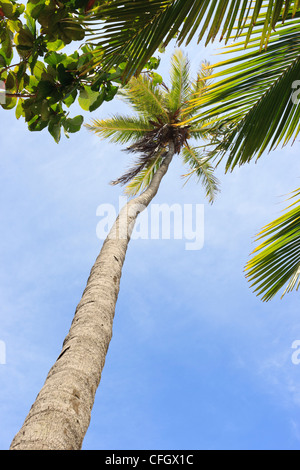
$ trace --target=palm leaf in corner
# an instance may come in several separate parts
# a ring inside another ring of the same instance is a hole
[[[255,287],[255,292],[265,301],[271,300],[281,289],[285,288],[282,296],[295,289],[298,290],[300,286],[300,188],[293,193],[292,198],[294,201],[286,210],[287,212],[263,228],[263,230],[257,235],[257,240],[264,240],[252,253],[253,257],[249,261],[246,266],[246,276],[251,283],[251,287]]]

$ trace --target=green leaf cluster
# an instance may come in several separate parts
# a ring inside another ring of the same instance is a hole
[[[85,44],[80,45],[74,53],[66,52],[65,46],[84,39],[85,31],[78,21],[74,19],[74,15],[81,15],[87,2],[74,0],[67,2],[48,0],[30,0],[24,5],[15,1],[5,0],[0,2],[0,81],[5,82],[6,94],[6,102],[0,106],[7,111],[14,108],[17,119],[24,118],[30,131],[40,131],[46,128],[58,143],[63,131],[66,136],[80,130],[83,120],[82,116],[69,117],[69,109],[76,99],[84,111],[94,111],[105,101],[109,101],[113,99],[118,90],[123,64],[104,73],[100,68],[86,67],[92,60],[96,47]],[[99,50],[97,54],[104,54]]]

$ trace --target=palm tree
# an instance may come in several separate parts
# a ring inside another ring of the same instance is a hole
[[[252,282],[251,287],[255,287],[255,292],[265,301],[271,300],[279,291],[285,287],[281,297],[295,289],[299,291],[300,283],[300,188],[292,193],[291,199],[294,201],[289,206],[284,214],[264,227],[257,237],[257,241],[262,241],[252,254],[253,256],[248,262],[245,269],[247,278]]]
[[[207,127],[204,132],[201,124],[180,125],[184,121],[193,117],[200,109],[187,107],[187,102],[203,91],[205,80],[212,72],[202,66],[195,80],[191,82],[188,59],[178,50],[172,58],[170,89],[163,83],[161,85],[148,74],[133,78],[119,95],[136,111],[136,116],[117,116],[104,120],[96,120],[88,127],[102,138],[123,144],[132,142],[127,151],[139,154],[139,158],[134,167],[114,182],[124,184],[128,193],[135,196],[122,209],[109,234],[93,267],[81,300],[78,306],[69,332],[64,342],[63,347],[23,425],[11,444],[11,449],[56,450],[73,450],[80,449],[89,424],[95,395],[100,379],[110,341],[123,264],[133,227],[139,213],[148,206],[156,194],[174,156],[181,154],[184,162],[190,168],[185,177],[196,176],[203,184],[209,201],[212,202],[219,189],[219,182],[213,174],[213,169],[201,150],[190,146],[189,141],[193,137],[197,140],[218,138],[215,129]]]

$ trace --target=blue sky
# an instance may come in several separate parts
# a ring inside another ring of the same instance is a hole
[[[113,335],[83,449],[285,449],[300,449],[300,367],[292,363],[292,343],[300,338],[299,299],[297,292],[264,304],[253,294],[243,274],[243,268],[254,246],[254,237],[261,227],[278,216],[285,206],[285,195],[299,187],[299,141],[294,146],[285,148],[225,175],[221,165],[216,173],[222,183],[222,190],[213,206],[205,202],[203,189],[192,180],[184,188],[181,176],[185,171],[179,159],[174,160],[154,202],[172,204],[205,204],[205,244],[201,251],[186,251],[183,240],[132,240],[127,254],[116,311]],[[97,208],[100,204],[114,204],[117,209],[121,189],[108,184],[128,167],[128,155],[118,146],[102,142],[85,129],[56,145],[47,132],[30,133],[24,123],[15,119],[13,112],[1,110],[1,129],[0,190],[1,194],[0,293],[1,311],[0,340],[6,343],[6,365],[0,365],[1,384],[0,417],[0,449],[6,449],[23,422],[61,348],[92,267],[102,243],[96,236]],[[191,45],[187,49],[194,73],[203,59],[214,61],[214,49]],[[85,114],[85,121],[129,110],[116,99],[90,115]],[[167,77],[171,47],[162,58],[161,73]],[[83,112],[75,107],[72,116]]]

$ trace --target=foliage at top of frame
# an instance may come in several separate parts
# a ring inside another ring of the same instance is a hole
[[[79,20],[85,16],[90,8],[94,6],[95,0],[71,0],[62,2],[54,0],[29,0],[25,5],[14,0],[0,0],[0,81],[5,82],[6,96],[5,103],[1,104],[2,108],[8,110],[15,109],[16,119],[24,118],[30,131],[40,131],[47,128],[57,143],[60,139],[62,130],[68,138],[70,134],[79,131],[83,122],[83,115],[69,117],[69,108],[77,100],[83,110],[92,112],[98,108],[102,103],[113,99],[122,83],[122,72],[126,64],[122,63],[116,67],[104,72],[99,64],[93,66],[93,58],[96,51],[98,60],[103,52],[98,46],[85,43],[86,30]],[[156,69],[160,63],[154,57],[147,65],[148,69]],[[69,52],[70,48],[71,43],[73,51]]]

